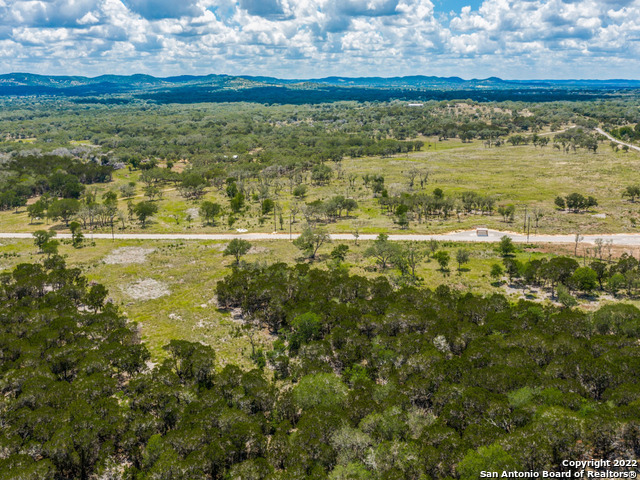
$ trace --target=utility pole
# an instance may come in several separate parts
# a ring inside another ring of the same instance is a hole
[[[292,213],[290,210],[290,240],[292,240]]]
[[[528,217],[527,226],[527,243],[529,243],[530,229],[531,219],[532,218]]]

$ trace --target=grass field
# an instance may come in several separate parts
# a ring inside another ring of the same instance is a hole
[[[163,346],[173,339],[183,339],[201,342],[212,346],[217,351],[219,366],[231,362],[248,367],[252,364],[249,359],[250,345],[246,336],[237,333],[242,320],[216,308],[215,287],[217,281],[229,273],[233,257],[223,256],[224,243],[204,241],[171,242],[167,241],[118,241],[98,240],[80,249],[76,249],[66,243],[60,246],[60,253],[66,257],[68,264],[80,267],[89,279],[103,284],[109,289],[109,297],[117,304],[130,320],[140,325],[143,338],[156,360],[164,356]],[[449,273],[441,273],[436,262],[426,259],[420,264],[417,273],[423,280],[423,285],[433,288],[442,283],[463,292],[469,291],[479,294],[501,293],[509,295],[514,301],[526,294],[533,300],[547,302],[544,296],[493,284],[489,274],[492,264],[502,262],[493,245],[479,244],[443,244],[439,247],[448,251],[452,257]],[[257,261],[269,264],[279,261],[291,263],[301,260],[299,250],[287,241],[260,241],[253,243],[253,250],[244,258],[249,262]],[[7,271],[19,263],[40,261],[44,259],[30,240],[4,240],[0,248],[0,270]],[[364,251],[370,242],[360,242],[359,246],[349,241],[349,252],[345,264],[353,274],[375,276],[380,274],[375,268],[373,259],[364,257]],[[517,253],[517,259],[524,260],[550,255],[543,249],[533,245]],[[454,254],[459,247],[469,249],[471,261],[458,273]],[[319,268],[330,268],[329,253],[336,243],[321,247],[319,259],[313,264]],[[598,302],[580,301],[583,308],[591,309],[611,299],[603,295]],[[266,348],[273,339],[265,330],[256,337]],[[391,269],[384,272],[393,283],[399,280],[398,273]],[[567,246],[565,254],[572,248]]]
[[[513,204],[517,207],[514,223],[505,223],[500,215],[452,215],[447,219],[433,218],[422,224],[412,221],[407,232],[436,233],[472,228],[480,224],[503,230],[523,230],[525,209],[541,208],[544,214],[540,222],[540,233],[597,233],[634,232],[640,224],[640,208],[620,195],[626,186],[640,182],[637,171],[640,155],[634,152],[614,152],[604,142],[595,154],[580,149],[575,153],[565,153],[551,147],[509,146],[486,148],[481,142],[465,143],[455,140],[436,142],[432,139],[426,139],[423,151],[402,156],[344,159],[339,167],[331,163],[335,174],[332,182],[324,186],[310,185],[308,196],[302,201],[294,199],[285,183],[278,195],[271,194],[277,204],[276,226],[273,216],[261,217],[258,202],[248,201],[249,211],[230,228],[224,213],[215,227],[203,226],[197,214],[199,202],[185,201],[175,188],[167,187],[158,203],[159,211],[145,231],[151,232],[227,232],[242,228],[255,232],[271,232],[276,228],[280,231],[279,213],[283,214],[283,230],[289,230],[289,214],[291,205],[330,197],[339,194],[356,198],[360,207],[350,216],[327,226],[333,232],[353,232],[354,219],[358,221],[361,233],[376,233],[400,230],[392,217],[382,213],[377,201],[363,183],[361,176],[368,173],[383,175],[390,195],[411,192],[405,173],[414,166],[428,167],[431,173],[425,190],[430,193],[438,186],[447,195],[457,197],[466,190],[491,195],[496,199],[496,205]],[[41,221],[30,225],[25,207],[17,212],[0,212],[0,232],[31,231],[43,228],[65,229],[63,224],[49,225]],[[600,203],[591,212],[577,214],[558,211],[553,202],[557,195],[566,195],[573,192],[594,196]],[[137,182],[136,202],[143,200],[142,183],[138,182],[140,172],[125,169],[115,172],[113,183],[88,187],[100,194],[109,189],[117,190],[122,183]],[[203,199],[216,201],[228,209],[228,198],[211,186]],[[358,174],[355,189],[348,188],[348,174]],[[142,231],[135,221],[128,222],[125,232]],[[302,228],[302,215],[298,214],[292,229],[299,232]],[[127,212],[126,200],[120,199],[120,210]],[[179,171],[186,166],[179,162],[174,168]],[[189,214],[193,221],[186,221]]]

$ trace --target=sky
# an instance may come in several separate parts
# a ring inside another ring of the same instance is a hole
[[[430,75],[481,78],[496,76],[507,79],[627,78],[640,80],[640,0],[236,0],[0,0],[0,73],[19,72],[70,75],[87,75],[144,73],[159,76],[194,74],[266,75],[284,78],[317,78],[327,76],[377,76]]]

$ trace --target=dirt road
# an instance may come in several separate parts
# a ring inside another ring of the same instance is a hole
[[[600,128],[596,128],[595,130],[606,137],[610,140],[614,142],[624,146],[628,146],[629,148],[637,151],[640,152],[640,147],[627,143],[621,141],[615,138]]]
[[[237,238],[249,240],[290,240],[289,234],[281,233],[203,234],[155,234],[133,233],[131,234],[115,234],[113,238],[119,240],[185,240],[189,241],[214,240],[231,240]],[[498,242],[502,236],[506,235],[517,243],[527,243],[527,236],[511,232],[503,232],[495,230],[488,230],[488,236],[478,236],[475,230],[469,230],[444,234],[389,234],[389,240],[396,241],[426,241],[433,239],[440,241],[473,242]],[[580,243],[594,244],[597,238],[606,242],[610,241],[613,245],[626,246],[640,246],[640,234],[610,234],[606,235],[585,235]],[[528,243],[536,243],[566,244],[575,242],[575,235],[530,235]],[[0,239],[28,239],[33,237],[31,233],[0,233]],[[93,234],[85,232],[85,239],[112,239],[112,235],[103,233]],[[351,234],[330,234],[332,240],[354,241],[355,237]],[[377,234],[360,234],[358,240],[373,240],[377,238]],[[72,236],[69,234],[59,234],[57,238],[67,239]],[[290,238],[296,238],[300,234],[294,233]]]

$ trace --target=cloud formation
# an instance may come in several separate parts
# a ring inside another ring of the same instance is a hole
[[[332,75],[390,76],[411,74],[458,75],[468,78],[496,75],[506,78],[583,78],[640,77],[640,0],[492,0],[476,1],[452,14],[428,0],[17,0],[0,0],[0,64],[4,73],[12,71],[91,75],[140,72],[160,75],[218,73],[267,75],[296,78]]]

